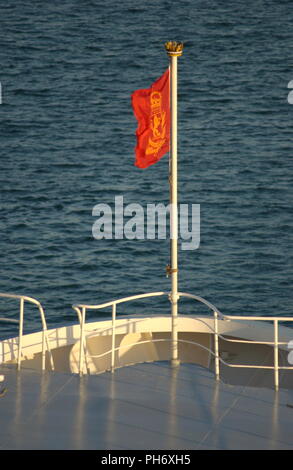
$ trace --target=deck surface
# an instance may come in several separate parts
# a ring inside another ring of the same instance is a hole
[[[167,362],[141,364],[117,369],[114,374],[106,373],[96,376],[88,376],[81,379],[75,375],[60,373],[41,373],[25,369],[18,373],[12,368],[2,367],[0,373],[4,373],[7,392],[0,400],[0,449],[101,449],[105,450],[124,449],[130,450],[147,449],[293,449],[293,391],[282,390],[277,393],[270,389],[226,385],[221,382],[217,384],[212,373],[202,367],[191,364],[182,364],[178,369],[172,370]]]

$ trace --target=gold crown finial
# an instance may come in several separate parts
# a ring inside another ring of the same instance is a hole
[[[165,43],[165,48],[169,56],[181,56],[183,52],[183,43],[181,42],[173,41],[169,41]]]

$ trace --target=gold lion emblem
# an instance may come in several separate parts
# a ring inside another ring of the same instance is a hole
[[[150,127],[152,132],[151,136],[149,137],[148,144],[146,150],[146,154],[148,155],[152,154],[157,155],[159,151],[162,147],[166,140],[165,136],[166,132],[166,112],[162,111],[162,93],[157,91],[152,92],[150,97],[151,115]]]

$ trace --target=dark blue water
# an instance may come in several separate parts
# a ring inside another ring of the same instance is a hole
[[[0,79],[3,93],[0,109],[1,175],[0,248],[1,252],[0,291],[26,294],[38,298],[45,306],[49,327],[76,319],[70,304],[77,302],[98,303],[130,294],[169,289],[169,281],[165,276],[165,267],[169,260],[168,240],[94,240],[92,236],[92,206],[101,202],[113,204],[115,195],[123,195],[126,203],[137,202],[143,205],[168,201],[168,156],[146,170],[140,170],[133,166],[136,122],[130,104],[130,95],[135,89],[148,87],[169,66],[163,45],[167,39],[185,41],[184,55],[179,60],[179,185],[180,202],[201,204],[201,245],[197,251],[180,251],[180,289],[206,297],[226,314],[292,315],[292,230],[292,136],[293,106],[287,103],[287,83],[293,79],[292,39],[293,9],[290,1],[168,1],[72,1],[2,1],[0,7]],[[33,329],[39,325],[36,310],[27,309],[27,326]],[[163,311],[169,304],[157,298],[155,311]],[[121,309],[124,313],[139,311],[138,305]],[[192,307],[187,301],[183,309],[187,314]],[[1,315],[8,311],[1,302]]]

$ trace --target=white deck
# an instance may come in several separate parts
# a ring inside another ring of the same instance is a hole
[[[293,449],[292,425],[293,421],[293,391],[281,390],[277,393],[270,389],[218,384],[210,371],[194,364],[183,364],[176,370],[170,368],[168,362],[155,362],[117,369],[114,374],[106,373],[96,376],[86,376],[81,379],[75,375],[63,373],[41,372],[25,369],[17,373],[13,367],[2,366],[0,373],[4,373],[7,392],[0,400],[1,427],[0,432],[0,449],[130,449]]]

